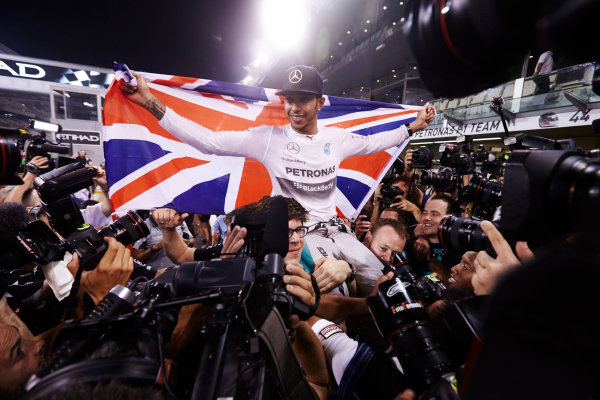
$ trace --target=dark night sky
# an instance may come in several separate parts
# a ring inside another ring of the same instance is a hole
[[[242,67],[252,61],[254,44],[259,32],[255,8],[256,0],[223,0],[201,1],[197,0],[139,1],[80,1],[38,2],[14,1],[4,3],[0,15],[0,42],[23,56],[69,62],[107,68],[111,68],[113,60],[127,63],[132,69],[158,73],[197,77],[227,81],[240,81],[246,74]]]

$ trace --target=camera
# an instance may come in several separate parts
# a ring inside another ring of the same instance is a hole
[[[449,385],[447,379],[452,380],[455,368],[448,354],[442,345],[441,339],[431,324],[429,315],[413,284],[396,276],[390,280],[380,283],[375,297],[367,297],[367,304],[372,317],[379,332],[383,337],[391,342],[393,354],[398,358],[411,388],[418,393],[426,391],[431,388],[440,389],[440,384],[447,384],[443,391],[448,393],[448,397],[430,397],[434,398],[458,398],[455,392]],[[418,398],[431,398],[426,396]]]
[[[85,224],[64,239],[59,237],[41,220],[32,221],[22,230],[16,236],[6,252],[0,258],[0,264],[4,270],[11,270],[19,268],[30,263],[36,263],[40,265],[44,265],[52,261],[58,261],[63,259],[65,252],[77,252],[80,260],[80,265],[86,269],[93,269],[107,250],[107,246],[103,239],[105,237],[113,237],[126,246],[149,234],[149,229],[137,213],[130,211],[124,216],[98,231],[89,225]]]
[[[496,159],[492,161],[483,160],[480,170],[483,175],[487,175],[491,179],[496,179],[502,175],[503,175],[504,164],[500,159]]]
[[[445,248],[460,249],[464,251],[480,251],[484,250],[493,251],[486,234],[480,227],[481,220],[477,219],[459,217],[452,215],[446,215],[440,222],[438,232],[438,238],[440,242]]]
[[[479,145],[478,149],[473,152],[473,159],[477,162],[482,162],[489,161],[489,154],[487,150],[486,151],[484,145]]]
[[[385,184],[381,186],[380,193],[381,197],[379,200],[383,208],[388,207],[392,204],[396,202],[396,196],[404,196],[404,192],[398,187],[393,185]]]
[[[501,196],[503,185],[499,182],[495,181],[491,181],[485,178],[480,174],[474,174],[467,185],[464,186],[459,196],[460,201],[466,203],[473,202],[473,208],[472,215],[477,218],[490,220],[493,216],[494,211],[501,205]]]
[[[433,152],[429,148],[422,146],[417,149],[413,150],[412,154],[412,158],[410,166],[415,169],[430,169],[432,165],[433,156]]]
[[[440,150],[442,153],[440,157],[440,163],[442,166],[449,167],[455,170],[457,174],[465,175],[470,174],[475,171],[475,160],[470,155],[466,154],[459,154],[459,148],[457,145],[449,144],[445,144],[440,146]]]
[[[571,65],[589,61],[597,56],[594,51],[585,46],[575,47],[570,44],[579,37],[594,37],[595,17],[600,10],[597,2],[593,0],[584,0],[566,10],[561,7],[564,3],[556,0],[523,3],[510,1],[466,1],[459,4],[446,2],[412,1],[408,3],[408,14],[403,29],[417,60],[421,76],[426,86],[434,97],[461,97],[485,90],[521,76],[523,62],[531,48],[551,48],[555,53],[565,57],[565,61]],[[517,6],[521,6],[518,17],[511,11]]]
[[[12,269],[18,268],[31,262],[42,264],[63,259],[65,251],[78,252],[81,266],[86,269],[93,269],[106,251],[107,247],[103,237],[114,237],[126,246],[149,234],[149,229],[138,214],[132,211],[99,231],[85,222],[81,213],[70,194],[93,184],[92,178],[96,173],[95,169],[85,167],[78,163],[72,163],[38,176],[34,181],[34,185],[48,214],[50,224],[62,237],[58,237],[43,221],[32,221],[17,235],[11,251],[4,255],[2,267]]]
[[[447,168],[440,168],[437,173],[424,171],[421,176],[420,182],[424,185],[429,185],[433,187],[436,192],[441,192],[452,193],[457,187],[458,183],[458,177],[454,170]]]
[[[110,379],[135,379],[149,385],[155,383],[158,371],[164,367],[162,347],[168,340],[177,322],[177,315],[181,306],[198,303],[213,307],[202,329],[177,359],[178,366],[173,367],[174,380],[165,379],[165,387],[174,398],[209,399],[241,397],[251,399],[289,398],[292,389],[296,398],[316,398],[295,358],[283,321],[295,312],[304,320],[315,312],[285,291],[282,278],[285,270],[283,259],[288,250],[288,218],[285,200],[276,198],[271,201],[268,213],[236,214],[234,223],[247,229],[252,243],[240,251],[238,257],[211,261],[189,262],[168,269],[161,276],[141,285],[131,282],[130,287],[116,286],[83,321],[67,321],[57,340],[58,344],[52,355],[28,385],[28,398],[40,399],[61,385]],[[117,342],[114,346],[126,350],[109,358],[88,359],[107,341]],[[115,358],[129,367],[107,369],[106,364]],[[88,371],[75,377],[71,374],[72,370]],[[279,368],[279,359],[286,366],[284,371]]]
[[[33,135],[25,129],[14,129],[0,128],[0,147],[2,150],[0,153],[0,163],[4,166],[0,172],[0,184],[23,184],[22,180],[15,174],[20,171],[23,159],[27,162],[36,156],[48,157],[48,163],[47,167],[32,172],[39,174],[50,171],[57,166],[49,153],[68,154],[71,148],[54,143],[50,143],[46,138],[43,130],[40,135]],[[60,127],[60,125],[42,123],[31,119],[31,127],[50,129],[48,126],[53,126]]]
[[[426,307],[430,305],[441,298],[443,293],[446,289],[445,285],[437,278],[433,275],[429,274],[428,275],[418,276],[408,261],[400,254],[395,254],[392,261],[383,272],[387,274],[390,270],[394,271],[394,276],[405,282],[412,284],[423,303]]]

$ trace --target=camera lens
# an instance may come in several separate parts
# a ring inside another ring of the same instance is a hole
[[[124,245],[127,246],[134,243],[141,238],[146,236],[149,234],[149,230],[147,226],[139,215],[133,211],[129,211],[126,215],[100,230],[99,234],[103,237],[113,237],[118,241]]]
[[[483,231],[480,226],[481,221],[473,219],[458,217],[451,215],[446,215],[440,222],[438,233],[438,237],[442,245],[446,248],[459,249],[465,251],[469,250],[476,251],[487,250],[489,242],[487,236]]]
[[[501,183],[493,181],[489,181],[481,176],[475,175],[470,180],[468,185],[464,187],[460,197],[461,201],[470,202],[481,202],[493,207],[498,207],[501,203],[501,194],[503,186]]]
[[[451,370],[451,363],[450,359],[444,350],[437,334],[430,324],[430,318],[419,297],[413,285],[398,278],[394,278],[380,284],[376,296],[366,299],[369,309],[379,329],[383,336],[390,339],[393,351],[400,361],[405,373],[417,390],[431,383],[438,377]]]

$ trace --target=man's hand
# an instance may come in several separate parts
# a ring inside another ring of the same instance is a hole
[[[426,128],[433,120],[435,116],[435,111],[428,102],[424,107],[420,109],[417,115],[416,120],[410,123],[413,133],[418,131]]]
[[[390,207],[409,212],[413,213],[415,212],[419,212],[420,214],[420,209],[413,203],[407,200],[402,196],[396,196],[396,200],[400,200],[399,201],[390,205]]]
[[[239,250],[243,247],[244,243],[244,239],[247,233],[247,228],[240,228],[240,226],[235,226],[231,232],[228,232],[224,240],[222,250],[222,254],[221,258],[231,258],[235,256]]]
[[[47,157],[39,156],[34,156],[28,163],[38,168],[39,169],[37,170],[42,169],[47,167],[49,161]],[[39,175],[33,172],[27,171],[23,179],[28,179],[32,180],[34,179]]]
[[[351,268],[346,261],[322,258],[315,262],[315,268],[313,274],[317,281],[321,293],[327,293],[338,286],[348,278],[352,272]]]
[[[429,243],[427,239],[423,237],[418,237],[413,244],[413,249],[417,258],[416,259],[430,261],[430,247]]]
[[[96,305],[115,285],[120,284],[125,286],[133,269],[133,260],[129,249],[112,237],[105,237],[104,240],[108,245],[108,249],[94,270],[83,272],[81,278],[81,286],[91,297]]]
[[[497,258],[493,258],[484,251],[480,251],[474,261],[475,272],[472,278],[472,284],[476,295],[483,295],[491,293],[496,283],[500,277],[521,264],[508,243],[492,223],[488,221],[482,221],[480,226],[487,236],[497,255]],[[525,244],[517,244],[517,248],[522,257],[527,260],[532,258],[533,254]]]
[[[359,215],[355,223],[355,226],[354,231],[357,238],[361,238],[364,233],[368,231],[371,227],[371,222],[368,220],[366,215],[362,214],[360,215]]]
[[[97,166],[93,167],[95,168],[97,174],[96,176],[92,178],[95,184],[96,184],[104,191],[108,191],[108,185],[105,170]]]
[[[283,281],[287,292],[295,296],[310,308],[314,307],[316,303],[316,294],[313,288],[311,278],[310,276],[298,262],[291,262],[286,264],[286,273],[283,277]],[[296,329],[300,323],[298,315],[293,314],[288,318],[287,325],[290,329]]]
[[[185,213],[181,215],[175,210],[167,208],[160,208],[152,211],[152,215],[154,219],[158,225],[161,229],[174,229],[182,224],[185,220],[189,214]]]
[[[163,117],[166,110],[165,105],[160,102],[151,92],[143,76],[131,71],[131,72],[137,81],[137,86],[133,86],[123,80],[119,80],[119,87],[129,100],[136,104],[145,108],[159,120]]]
[[[389,271],[388,273],[382,275],[378,278],[372,291],[369,296],[369,297],[373,297],[377,295],[378,289],[379,284],[380,284],[393,278],[394,277],[394,273],[393,271]]]

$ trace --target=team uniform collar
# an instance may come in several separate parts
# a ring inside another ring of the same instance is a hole
[[[291,127],[291,124],[286,124],[283,128],[287,135],[291,138],[302,140],[309,140],[314,141],[318,139],[322,136],[321,134],[321,130],[319,127],[319,131],[316,134],[312,135],[303,134],[296,131]]]

